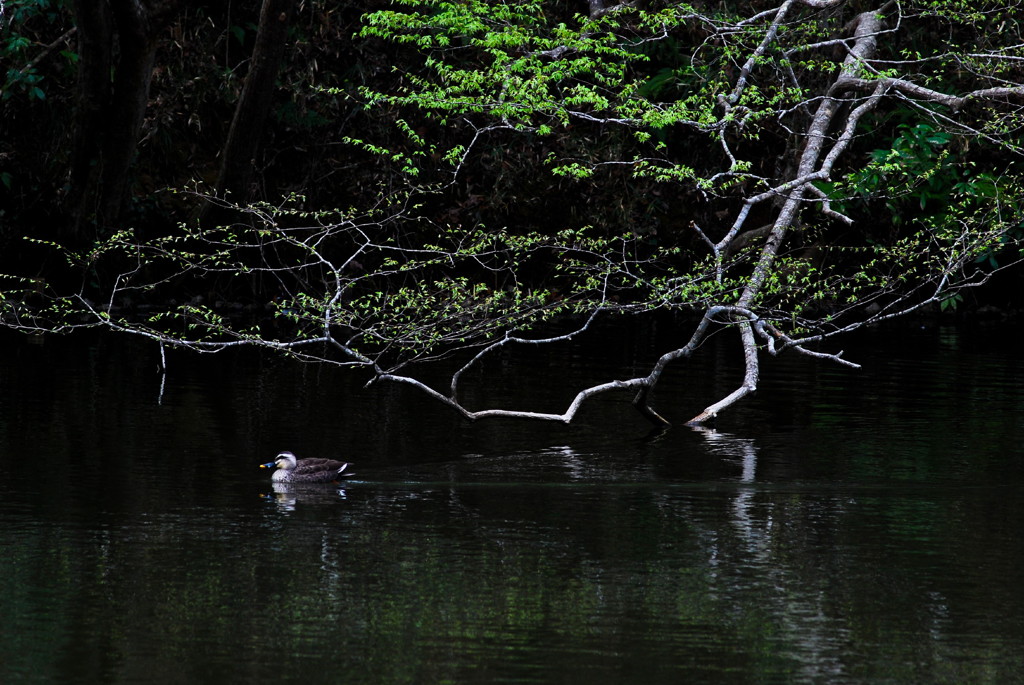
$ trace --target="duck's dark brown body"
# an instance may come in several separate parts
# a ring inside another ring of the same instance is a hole
[[[273,462],[262,464],[262,468],[278,467],[271,477],[274,482],[285,482],[325,483],[332,482],[349,475],[346,471],[351,465],[347,462],[322,458],[297,459],[292,452],[281,452]]]

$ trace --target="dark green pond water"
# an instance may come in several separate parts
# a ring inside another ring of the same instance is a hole
[[[846,356],[866,365],[858,372],[799,357],[766,360],[759,395],[724,416],[715,430],[676,429],[653,436],[622,395],[599,400],[571,427],[518,422],[465,423],[406,388],[363,388],[361,376],[249,354],[197,357],[173,353],[165,381],[156,373],[157,349],[117,338],[7,339],[0,362],[0,578],[0,682],[75,683],[684,683],[1008,683],[1024,679],[1024,367],[1017,330],[927,328],[879,332],[848,342]],[[476,402],[559,410],[582,384],[635,373],[657,352],[654,330],[609,337],[594,349],[499,357],[467,389]],[[733,388],[739,377],[732,341],[723,338],[688,364],[674,368],[658,392],[658,409],[682,421]],[[344,485],[274,490],[260,464],[282,449],[355,461],[358,474]]]

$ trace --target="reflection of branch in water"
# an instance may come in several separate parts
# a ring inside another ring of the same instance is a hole
[[[802,674],[814,680],[844,672],[841,653],[836,647],[845,629],[842,620],[833,621],[823,603],[826,593],[806,590],[798,569],[777,552],[778,536],[772,537],[777,501],[755,486],[758,446],[753,439],[741,438],[705,427],[693,426],[702,435],[713,453],[739,460],[742,465],[740,480],[744,485],[738,490],[732,505],[733,517],[731,522],[738,538],[739,565],[745,569],[756,569],[763,583],[764,602],[780,626],[783,641],[797,647]],[[755,497],[760,496],[761,516],[755,516]]]
[[[645,435],[644,440],[645,443],[654,444],[660,443],[668,436],[672,434],[672,432],[669,426],[655,426]]]
[[[754,440],[749,438],[740,438],[727,433],[720,433],[714,429],[695,425],[693,429],[701,434],[707,442],[712,452],[739,460],[742,466],[740,481],[745,484],[752,484],[756,482],[757,448]],[[771,526],[771,517],[767,518],[765,530],[759,530],[752,516],[753,502],[755,492],[754,488],[741,488],[733,502],[733,511],[735,512],[734,525],[743,540],[748,546],[748,552],[760,557],[767,552],[765,541]]]
[[[568,446],[553,446],[545,452],[556,457],[557,461],[561,463],[562,467],[572,480],[583,480],[589,477],[593,470],[593,466],[585,462],[575,450]]]
[[[714,429],[704,426],[691,426],[692,430],[702,435],[710,446],[713,453],[728,456],[739,460],[742,465],[741,482],[746,483],[755,483],[757,456],[757,448],[754,440],[749,438],[742,438],[726,433],[721,433]]]

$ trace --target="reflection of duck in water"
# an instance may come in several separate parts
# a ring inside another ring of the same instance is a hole
[[[260,495],[263,500],[273,503],[280,512],[287,513],[294,512],[298,507],[300,501],[305,504],[320,504],[347,499],[346,490],[342,487],[336,487],[338,483],[297,483],[275,482],[271,484],[274,492]]]
[[[272,476],[272,481],[288,483],[327,483],[353,474],[344,473],[351,465],[346,462],[322,458],[298,459],[292,452],[286,451],[278,454],[274,461],[259,465],[263,468],[269,468],[278,467]]]

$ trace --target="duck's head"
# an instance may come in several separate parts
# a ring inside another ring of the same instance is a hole
[[[271,468],[276,467],[285,470],[291,470],[295,468],[297,464],[297,460],[294,454],[288,451],[285,451],[278,454],[274,461],[266,463],[260,465],[261,468]]]

